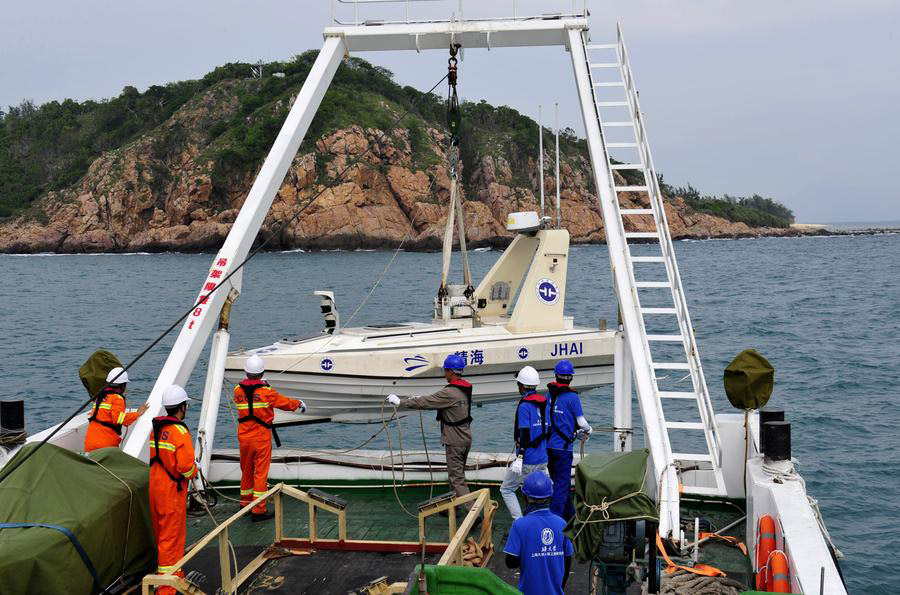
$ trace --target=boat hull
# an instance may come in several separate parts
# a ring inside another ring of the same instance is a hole
[[[473,402],[477,405],[519,398],[514,374],[526,364],[537,368],[543,386],[554,379],[553,368],[559,359],[569,359],[576,368],[575,386],[584,390],[614,382],[614,332],[579,329],[570,329],[556,333],[512,336],[503,329],[448,329],[409,334],[402,337],[390,336],[338,337],[332,340],[326,337],[295,344],[281,343],[228,356],[224,377],[235,384],[244,378],[243,363],[252,354],[263,355],[267,368],[265,378],[276,390],[290,397],[303,399],[308,411],[303,415],[278,411],[275,423],[299,423],[324,420],[353,422],[381,419],[385,397],[390,394],[406,397],[430,394],[446,386],[441,363],[451,353],[464,353],[468,362],[464,375],[473,385]]]

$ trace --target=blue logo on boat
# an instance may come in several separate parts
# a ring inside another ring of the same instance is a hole
[[[424,367],[428,365],[428,360],[424,356],[420,355],[416,355],[416,356],[403,358],[406,365],[408,366],[404,370],[408,372]]]
[[[518,351],[518,357],[523,360],[528,358],[529,353],[527,348],[525,347],[521,347]]]
[[[548,305],[552,305],[558,302],[560,295],[557,285],[551,279],[544,278],[539,281],[536,287],[536,291],[538,296],[542,302]]]
[[[320,366],[323,371],[329,371],[333,369],[334,365],[333,361],[329,358],[323,358],[320,362]]]

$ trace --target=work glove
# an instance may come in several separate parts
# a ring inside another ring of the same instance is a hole
[[[523,463],[522,458],[517,457],[510,466],[509,469],[511,472],[517,475],[522,475],[522,467]]]
[[[397,395],[391,394],[386,398],[386,401],[390,404],[395,407],[398,407],[400,403],[400,399]]]
[[[307,409],[307,408],[305,404],[301,399],[298,409],[298,411],[302,414],[306,413]]]

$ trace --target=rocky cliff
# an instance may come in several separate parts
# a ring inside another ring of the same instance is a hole
[[[79,252],[212,251],[221,246],[255,178],[254,170],[233,170],[223,177],[216,161],[234,136],[212,134],[226,123],[252,118],[241,113],[241,97],[251,83],[241,79],[216,82],[184,104],[164,122],[125,145],[97,156],[78,183],[42,195],[28,213],[0,222],[0,252]],[[301,214],[268,244],[272,249],[389,248],[402,244],[407,249],[439,249],[450,191],[445,136],[439,125],[423,119],[414,125],[387,130],[355,125],[343,126],[306,141],[292,163],[259,235],[266,239],[301,210]],[[467,234],[472,245],[503,245],[511,239],[504,226],[509,211],[538,210],[536,164],[525,149],[507,141],[499,151],[483,145],[465,147],[462,173]],[[582,151],[570,150],[563,155],[561,170],[562,219],[574,243],[604,242],[604,228],[592,186],[590,166]],[[759,235],[798,235],[796,229],[756,228],[692,211],[680,198],[671,196],[666,205],[670,227],[675,238],[737,237]],[[281,117],[290,106],[290,97],[268,106],[268,115]],[[630,230],[646,230],[653,224],[647,216],[629,217]],[[545,178],[546,196],[555,196],[556,182],[552,175]],[[641,195],[631,195],[622,206],[643,207]],[[399,108],[386,99],[378,106],[393,116]],[[550,152],[545,155],[545,171],[553,172]],[[339,172],[350,166],[344,176],[335,184]]]

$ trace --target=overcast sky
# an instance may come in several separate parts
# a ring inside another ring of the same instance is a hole
[[[900,197],[894,177],[900,134],[900,0],[590,0],[592,37],[598,43],[613,40],[617,21],[625,32],[657,167],[673,185],[691,183],[704,193],[758,194],[774,197],[793,208],[800,222],[900,221]],[[117,95],[126,84],[138,87],[201,76],[216,66],[231,61],[281,60],[322,44],[321,28],[331,22],[330,0],[156,0],[150,3],[115,0],[32,0],[5,3],[0,28],[0,105],[68,98],[102,98]],[[560,102],[561,123],[582,132],[569,56],[562,48],[471,50],[460,65],[460,94],[466,99],[509,105],[536,118],[539,104],[544,104],[545,123],[551,124],[553,102]],[[427,89],[444,74],[447,59],[443,52],[363,54],[366,59],[393,70],[399,82]],[[572,6],[570,1],[517,2],[519,13],[549,12]],[[512,1],[467,0],[462,3],[467,16],[489,4],[497,15],[512,11]],[[448,15],[458,2],[430,2],[417,8]]]

